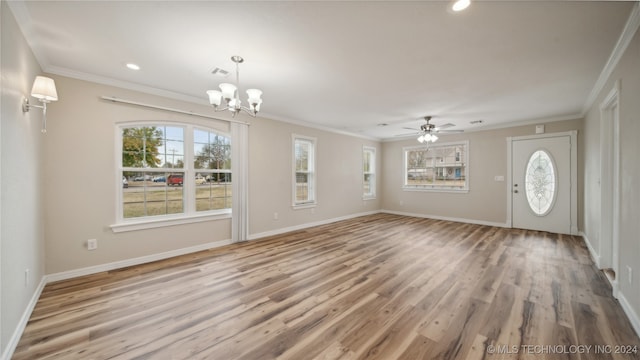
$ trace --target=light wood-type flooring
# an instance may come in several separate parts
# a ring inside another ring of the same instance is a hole
[[[615,353],[640,349],[640,341],[612,293],[605,276],[594,267],[581,237],[382,214],[377,214],[142,265],[49,284],[45,288],[12,358],[17,359],[286,359],[639,359],[640,355]]]

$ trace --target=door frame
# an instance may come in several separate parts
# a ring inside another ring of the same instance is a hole
[[[577,130],[570,130],[572,131],[512,137],[507,137],[507,182],[506,186],[507,196],[507,219],[506,223],[507,227],[512,228],[513,219],[512,217],[513,199],[512,186],[513,188],[512,160],[513,142],[523,140],[531,140],[547,138],[568,136],[570,139],[570,217],[571,220],[570,229],[572,235],[579,235],[578,229],[577,194]]]
[[[614,280],[610,279],[613,295],[616,299],[618,295],[618,280],[620,276],[619,267],[619,250],[620,178],[619,111],[620,83],[619,79],[600,105],[600,194],[600,239],[598,247],[598,258],[596,264],[600,269],[611,268],[616,275]]]

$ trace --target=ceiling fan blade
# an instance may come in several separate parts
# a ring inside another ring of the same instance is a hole
[[[444,124],[436,127],[436,129],[438,129],[439,130],[448,128],[456,126],[457,125],[450,123],[446,123],[448,124]]]
[[[463,130],[438,130],[435,132],[442,133],[462,133],[465,131]]]
[[[417,131],[421,131],[419,129],[406,127],[402,127],[402,129]]]
[[[408,133],[402,134],[393,135],[396,137],[401,137],[414,136],[419,135],[422,133],[420,132],[416,132],[412,133]]]

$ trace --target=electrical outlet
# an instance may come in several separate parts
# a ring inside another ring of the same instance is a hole
[[[27,287],[29,285],[29,281],[30,275],[29,277],[30,271],[29,269],[25,269],[24,279],[25,283],[25,287]]]
[[[87,249],[90,250],[96,250],[98,246],[97,241],[97,239],[91,239],[87,240]]]
[[[627,265],[628,276],[628,280],[629,284],[632,284],[633,278],[633,271],[632,267]]]

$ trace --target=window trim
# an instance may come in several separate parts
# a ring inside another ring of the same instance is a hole
[[[377,191],[376,183],[377,185],[376,162],[376,148],[369,146],[363,146],[363,150],[362,173],[362,187],[363,191],[362,198],[364,200],[371,200],[376,199],[377,195]],[[364,190],[364,184],[365,186],[364,177],[367,173],[370,175],[370,192],[365,194]],[[367,152],[371,153],[370,161],[369,166],[370,172],[365,172],[364,167],[364,162],[366,158],[366,154]]]
[[[131,170],[139,172],[139,168],[124,167],[122,163],[122,132],[124,128],[153,126],[174,127],[184,128],[184,167],[180,169],[166,168],[150,168],[143,171],[148,172],[182,172],[184,178],[189,179],[192,175],[195,179],[196,170],[193,165],[194,155],[194,137],[193,133],[195,129],[210,131],[229,138],[233,150],[231,134],[212,127],[208,127],[192,123],[185,123],[159,120],[153,121],[120,122],[115,124],[115,137],[116,141],[115,152],[116,167],[115,176],[116,201],[115,212],[115,223],[109,226],[114,233],[147,229],[231,218],[232,208],[204,211],[196,211],[195,184],[187,181],[183,182],[183,213],[136,217],[132,218],[124,218],[123,194],[122,185],[122,172]]]
[[[311,208],[317,206],[317,138],[296,134],[292,134],[292,135],[292,147],[291,145],[292,155],[291,157],[292,161],[292,187],[292,209],[302,209]],[[296,186],[297,182],[296,171],[296,156],[295,149],[297,140],[305,141],[311,143],[312,148],[309,167],[311,171],[306,172],[312,175],[309,182],[309,192],[311,195],[311,200],[303,201],[297,201],[297,197]]]
[[[185,224],[190,224],[215,220],[230,219],[232,218],[231,209],[225,209],[226,213],[212,214],[196,214],[187,216],[180,214],[182,216],[175,216],[175,214],[167,215],[161,215],[144,218],[134,218],[137,219],[145,219],[143,220],[132,220],[121,223],[118,223],[110,225],[112,232],[116,233],[132,231],[166,227]]]
[[[422,145],[402,147],[403,164],[402,169],[403,169],[401,182],[403,191],[431,192],[450,193],[469,193],[470,177],[470,149],[468,140],[458,141],[443,143],[431,144],[427,146]],[[408,185],[406,182],[408,169],[407,168],[407,155],[409,151],[416,150],[425,149],[428,147],[441,147],[454,146],[457,145],[463,145],[466,149],[465,174],[465,187],[438,186],[434,185]]]

